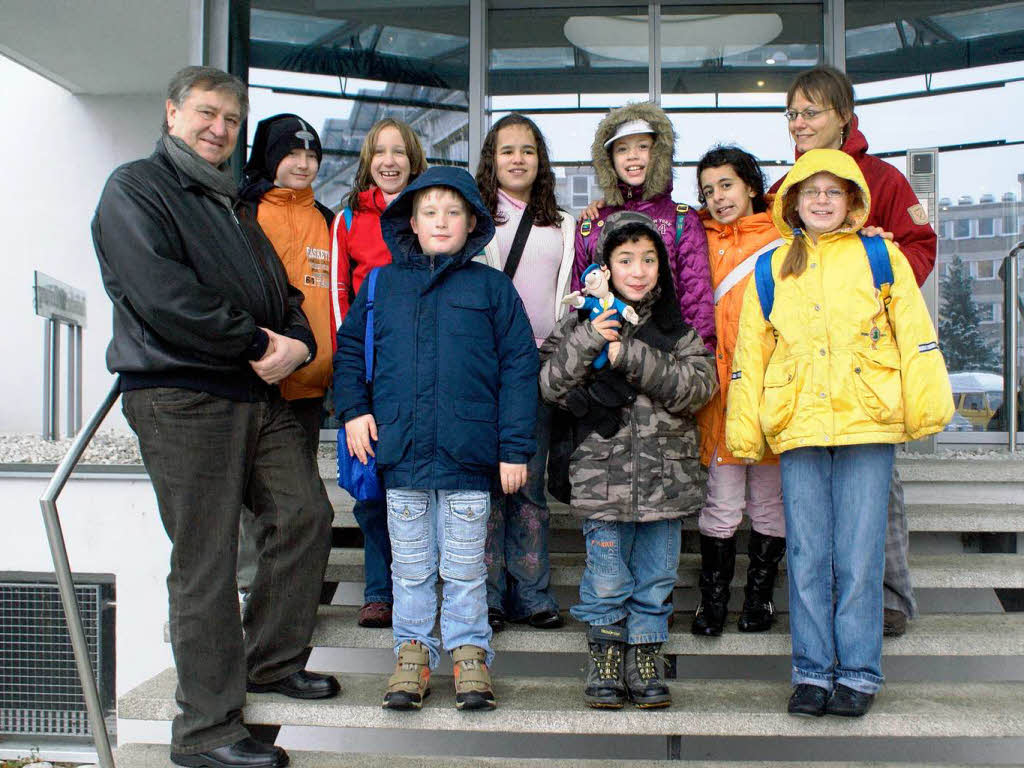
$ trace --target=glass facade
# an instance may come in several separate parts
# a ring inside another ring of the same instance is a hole
[[[354,175],[359,148],[369,127],[384,115],[408,121],[423,141],[430,163],[475,164],[483,129],[513,109],[530,115],[544,131],[557,172],[559,204],[576,213],[598,196],[590,166],[590,147],[595,127],[607,110],[631,101],[655,99],[667,110],[677,131],[675,199],[695,204],[694,163],[714,143],[737,143],[760,158],[771,181],[784,174],[794,159],[783,115],[785,91],[796,73],[823,61],[846,69],[855,87],[859,122],[871,151],[907,174],[939,236],[937,269],[925,287],[957,385],[960,416],[940,441],[997,441],[984,433],[1003,428],[997,413],[1004,371],[1004,259],[1022,237],[1024,166],[1024,3],[987,0],[920,0],[900,4],[871,0],[630,4],[571,0],[403,0],[374,6],[352,0],[317,3],[283,0],[252,0],[247,4],[249,40],[232,42],[246,48],[252,108],[249,141],[259,118],[284,111],[300,114],[319,128],[327,153],[316,187],[320,200],[338,209]],[[934,159],[912,174],[909,160],[922,153]]]

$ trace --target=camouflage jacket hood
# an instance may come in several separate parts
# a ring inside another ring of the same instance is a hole
[[[698,512],[705,499],[706,471],[699,462],[699,441],[694,413],[709,400],[717,387],[714,360],[697,333],[686,326],[670,352],[658,350],[635,337],[637,329],[650,319],[652,302],[644,302],[637,306],[641,325],[623,327],[621,352],[610,368],[621,372],[638,393],[633,404],[623,408],[623,424],[611,438],[603,438],[595,431],[585,438],[570,458],[571,510],[579,517],[601,520],[643,522],[677,518]],[[589,322],[572,313],[563,319],[541,347],[540,389],[544,401],[562,406],[569,391],[586,383],[592,372],[592,363],[606,343]]]

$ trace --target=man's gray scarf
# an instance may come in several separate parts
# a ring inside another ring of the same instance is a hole
[[[231,211],[237,195],[237,185],[226,164],[216,167],[199,155],[179,137],[163,134],[162,143],[171,161],[179,171],[203,188],[205,193]]]

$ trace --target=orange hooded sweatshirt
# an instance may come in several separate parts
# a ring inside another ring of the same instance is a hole
[[[307,365],[299,368],[280,384],[282,396],[289,400],[323,397],[331,378],[334,330],[332,326],[330,300],[330,235],[324,216],[314,205],[313,189],[297,190],[276,187],[263,194],[257,212],[258,223],[274,247],[285,268],[290,283],[301,290],[305,297],[302,308],[308,319],[317,344],[317,356]]]
[[[739,330],[739,317],[747,284],[753,274],[753,269],[715,302],[715,325],[717,332],[716,361],[720,386],[717,392],[697,416],[700,429],[702,463],[709,465],[717,450],[717,463],[738,464],[743,461],[732,456],[725,444],[725,408],[733,358]],[[781,245],[780,235],[773,223],[769,202],[769,210],[741,218],[731,224],[722,224],[716,221],[705,208],[698,213],[707,235],[712,287],[717,292],[720,285],[733,270],[761,248],[778,239]],[[778,458],[768,451],[761,463],[776,463]]]

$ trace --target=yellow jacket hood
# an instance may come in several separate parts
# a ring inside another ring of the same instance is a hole
[[[805,180],[821,172],[827,172],[854,185],[858,191],[851,201],[847,219],[842,228],[841,232],[855,232],[862,228],[867,220],[870,209],[870,193],[866,180],[853,158],[840,150],[828,149],[815,149],[802,154],[786,177],[775,198],[772,209],[773,222],[784,239],[793,240],[793,228],[802,226],[794,211],[788,218],[785,213],[790,194],[797,194],[796,187]]]

